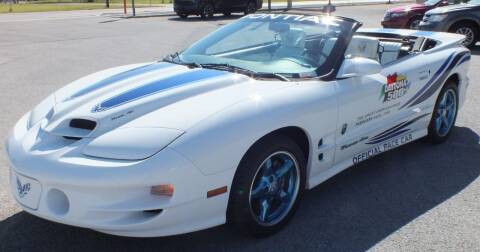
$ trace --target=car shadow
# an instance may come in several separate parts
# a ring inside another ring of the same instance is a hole
[[[199,16],[193,15],[191,15],[187,18],[181,18],[177,16],[168,18],[168,20],[172,21],[181,22],[204,22],[213,21],[230,20],[234,20],[242,17],[245,15],[239,14],[233,14],[230,16],[225,16],[220,14],[216,14],[211,18],[207,19],[203,19]]]
[[[264,239],[257,239],[234,232],[225,225],[207,230],[172,237],[150,238],[132,238],[112,236],[81,228],[72,227],[43,220],[22,211],[0,222],[0,251],[34,250],[61,251],[67,250],[164,251],[186,250],[191,251],[269,251],[274,250],[289,251],[294,250],[307,251],[364,251],[370,248],[413,220],[461,191],[480,176],[479,158],[480,154],[479,136],[473,131],[464,127],[456,127],[448,141],[440,145],[433,145],[421,140],[368,160],[339,174],[312,190],[307,192],[294,218],[282,231],[275,235]]]

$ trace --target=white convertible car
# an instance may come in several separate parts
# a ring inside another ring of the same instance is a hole
[[[7,142],[6,149],[11,168],[11,189],[15,198],[25,211],[48,220],[88,228],[115,235],[144,237],[173,235],[208,228],[228,222],[253,235],[262,236],[276,232],[290,220],[306,189],[312,188],[345,169],[371,157],[424,137],[437,144],[445,141],[452,130],[458,110],[464,101],[469,82],[467,70],[471,52],[460,44],[465,37],[455,34],[401,30],[373,29],[359,30],[361,23],[351,19],[331,16],[280,14],[254,14],[242,18],[217,30],[181,52],[167,56],[163,61],[129,65],[109,69],[78,79],[54,93],[20,119]]]

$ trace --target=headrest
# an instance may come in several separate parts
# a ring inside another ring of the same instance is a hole
[[[378,60],[378,56],[379,40],[370,37],[364,36],[353,36],[351,41],[346,51],[345,55],[347,58],[362,57],[371,59],[379,61]]]
[[[289,30],[281,33],[280,32],[280,36],[282,41],[282,46],[287,47],[297,47],[302,48],[305,46],[305,42],[306,36],[304,31],[300,28],[290,28]]]

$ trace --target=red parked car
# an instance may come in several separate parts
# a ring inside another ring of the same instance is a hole
[[[427,11],[440,6],[444,6],[461,2],[458,0],[428,0],[421,4],[415,4],[403,6],[396,7],[388,10],[385,14],[383,21],[381,23],[384,28],[396,28],[413,29],[417,29],[424,15]]]

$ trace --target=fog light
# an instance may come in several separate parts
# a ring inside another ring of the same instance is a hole
[[[173,185],[169,184],[165,185],[160,185],[152,186],[150,192],[153,195],[157,195],[166,196],[170,197],[173,196],[174,189]]]

